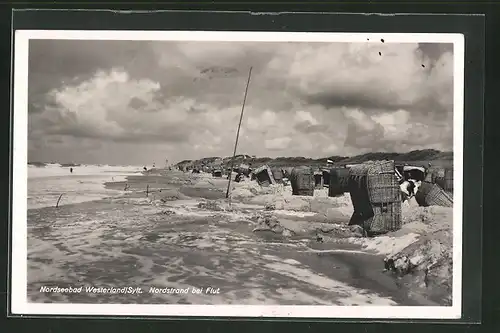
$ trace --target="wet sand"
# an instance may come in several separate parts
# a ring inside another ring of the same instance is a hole
[[[28,298],[33,302],[180,304],[208,304],[315,305],[439,305],[419,296],[410,296],[410,290],[403,280],[383,271],[382,256],[363,250],[362,246],[345,243],[320,244],[301,234],[289,238],[270,232],[252,232],[256,224],[256,216],[262,212],[264,206],[235,200],[228,207],[224,198],[228,180],[212,178],[200,183],[199,178],[208,176],[169,172],[162,175],[149,173],[144,176],[129,176],[126,181],[106,184],[107,188],[123,190],[127,183],[129,188],[124,196],[77,204],[28,210]],[[85,286],[123,288],[130,287],[142,289],[142,293],[130,294],[85,292]],[[201,288],[205,291],[200,294],[149,293],[151,287],[161,289],[167,287],[185,289]],[[42,286],[82,287],[84,291],[77,293],[45,293],[39,291]],[[206,291],[209,286],[220,292],[215,294]],[[316,250],[338,250],[323,253]]]

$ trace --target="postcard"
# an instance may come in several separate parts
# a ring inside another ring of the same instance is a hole
[[[12,251],[12,313],[19,314],[345,318],[461,318],[464,41],[462,34],[400,34],[203,31],[96,31],[16,30],[14,48],[14,105]]]

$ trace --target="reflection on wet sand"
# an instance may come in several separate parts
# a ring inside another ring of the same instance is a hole
[[[158,200],[132,192],[122,197],[63,206],[56,209],[52,207],[28,210],[28,298],[33,302],[180,304],[271,304],[378,305],[419,305],[408,297],[404,286],[396,286],[394,279],[381,271],[381,258],[361,251],[361,247],[355,247],[358,253],[343,252],[319,255],[310,248],[310,240],[299,236],[287,238],[271,233],[253,233],[255,213],[262,210],[260,205],[234,202],[229,209],[218,209],[202,204],[207,196],[213,199],[222,193],[215,188],[209,189],[190,186],[181,178],[190,176],[176,173],[170,182],[163,180],[163,197],[168,197],[170,192],[182,193],[182,199]],[[42,286],[74,287],[140,287],[143,293],[130,294],[124,293],[40,293]],[[220,293],[150,293],[151,288],[204,289],[219,288]],[[338,249],[349,248],[338,244]]]

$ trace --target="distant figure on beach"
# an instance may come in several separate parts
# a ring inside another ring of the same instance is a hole
[[[73,173],[73,168],[71,166],[70,170],[70,173]]]
[[[143,170],[146,171],[147,171],[147,169],[144,165]]]

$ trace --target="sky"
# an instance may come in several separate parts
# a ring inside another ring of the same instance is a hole
[[[240,134],[237,153],[266,157],[300,156],[317,158],[336,155],[347,156],[376,151],[403,152],[419,149],[453,150],[453,44],[376,43],[222,42],[57,40],[31,40],[29,47],[28,120],[28,160],[46,162],[150,165],[213,156],[232,156],[236,133],[250,67],[252,71]]]

